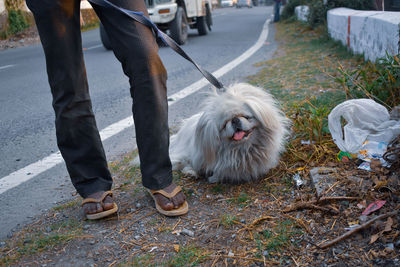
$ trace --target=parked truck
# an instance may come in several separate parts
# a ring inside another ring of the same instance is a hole
[[[188,36],[188,29],[197,29],[199,35],[205,35],[211,30],[212,22],[212,0],[145,0],[148,11],[151,21],[155,23],[159,29],[165,32],[169,31],[170,37],[179,44],[181,45],[187,42]],[[100,32],[101,40],[105,48],[111,49],[111,45],[109,41],[106,33],[102,25],[100,25]]]

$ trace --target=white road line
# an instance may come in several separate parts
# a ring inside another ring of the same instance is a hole
[[[15,66],[16,65],[7,65],[3,66],[0,66],[0,70],[8,68]]]
[[[98,44],[100,45],[97,45],[86,48],[82,49],[85,51],[97,48],[102,47],[102,44]]]
[[[50,169],[63,161],[63,160],[59,151],[40,160],[14,172],[0,179],[0,194],[21,184]],[[240,56],[222,67],[212,74],[218,78],[222,76],[240,64],[251,56],[262,47],[268,36],[268,26],[270,19],[268,19],[264,25],[261,33],[257,42]],[[132,115],[103,129],[100,133],[102,141],[104,141],[129,127],[134,126]],[[203,78],[169,97],[173,99],[175,100],[168,105],[172,105],[187,96],[198,91],[209,83],[205,78]],[[136,145],[132,148],[132,149],[136,149]]]

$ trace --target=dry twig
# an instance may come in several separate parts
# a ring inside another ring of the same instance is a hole
[[[340,241],[345,239],[346,238],[362,229],[366,228],[374,222],[378,220],[386,218],[392,216],[396,215],[398,212],[399,211],[395,211],[385,214],[383,214],[374,218],[359,226],[334,239],[335,240],[330,241],[318,246],[319,248],[323,249],[333,245]]]
[[[334,208],[330,206],[326,208],[327,207],[321,207],[315,204],[319,204],[323,202],[333,201],[344,200],[356,200],[360,198],[356,197],[338,196],[337,196],[333,196],[335,197],[325,197],[318,199],[310,201],[304,202],[298,202],[290,206],[283,210],[284,213],[302,209],[315,209],[333,213],[338,215],[338,211]]]

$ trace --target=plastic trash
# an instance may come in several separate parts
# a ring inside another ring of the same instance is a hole
[[[297,188],[300,188],[304,183],[304,182],[301,178],[299,173],[297,173],[292,176],[294,177],[292,177],[295,182]]]
[[[374,144],[377,149],[384,144],[386,145],[392,140],[400,134],[400,121],[390,120],[390,116],[388,111],[385,107],[370,99],[355,99],[351,100],[348,100],[336,106],[331,112],[328,117],[328,124],[333,140],[340,150],[353,154],[359,154],[362,149],[363,144],[368,140],[367,144]],[[341,118],[345,119],[347,123],[344,127],[342,127]],[[374,152],[369,154],[374,154]]]

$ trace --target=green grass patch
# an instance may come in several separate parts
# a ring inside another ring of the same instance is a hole
[[[227,202],[229,202],[241,206],[239,207],[243,207],[247,205],[251,198],[250,197],[248,194],[242,192],[237,196],[227,200]]]
[[[263,256],[264,251],[271,252],[282,252],[284,249],[296,242],[295,238],[299,236],[303,233],[301,229],[294,222],[290,220],[285,220],[280,222],[275,227],[270,229],[266,229],[258,233],[255,237],[255,241],[257,245],[258,251],[255,256],[260,258],[262,254]]]
[[[237,220],[236,216],[235,216],[231,214],[223,214],[220,219],[220,225],[222,225],[226,228],[229,228],[234,225],[236,220]]]
[[[225,189],[222,185],[218,184],[216,185],[214,185],[211,189],[211,191],[215,194],[222,193],[226,190]]]
[[[26,230],[29,232],[22,232],[19,236],[8,242],[7,246],[0,251],[0,266],[7,266],[16,262],[22,257],[26,255],[33,255],[41,252],[50,250],[57,246],[64,244],[72,239],[78,238],[82,233],[82,222],[75,219],[68,219],[46,226],[46,231],[40,228],[30,229]]]
[[[184,267],[191,266],[198,266],[206,257],[206,256],[202,250],[196,247],[192,246],[188,246],[180,249],[180,251],[173,257],[170,260],[166,265],[166,266],[177,267],[186,266]]]
[[[116,266],[125,267],[140,267],[147,266],[151,267],[155,266],[159,266],[159,265],[154,263],[154,256],[152,255],[146,255],[142,256],[136,256],[132,257],[132,259],[125,263],[122,263]]]
[[[53,206],[53,210],[57,211],[61,211],[67,209],[79,206],[79,202],[81,202],[77,199],[75,200],[69,201],[67,202],[54,207]]]

